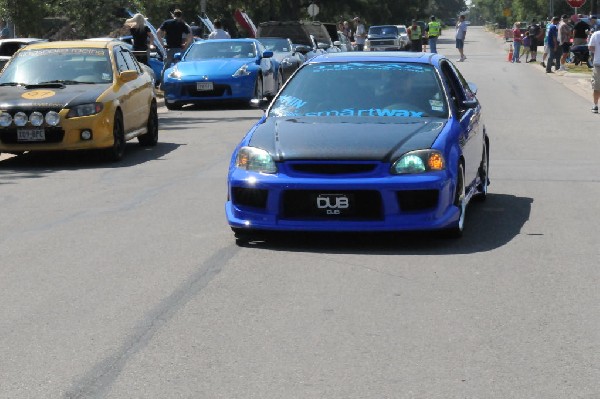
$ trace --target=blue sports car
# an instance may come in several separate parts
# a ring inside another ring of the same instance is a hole
[[[472,198],[486,199],[489,180],[489,139],[481,117],[481,106],[477,99],[475,86],[466,82],[458,69],[446,58],[438,54],[393,52],[322,54],[304,64],[277,95],[261,120],[253,126],[234,151],[229,168],[226,213],[229,224],[238,238],[249,239],[261,230],[326,231],[388,231],[443,230],[453,236],[462,236],[467,206]]]
[[[283,83],[283,77],[280,66],[274,58],[272,51],[266,51],[263,45],[255,39],[224,39],[194,42],[180,58],[179,62],[165,72],[163,86],[165,102],[168,109],[179,109],[185,104],[211,101],[234,100],[247,102],[255,98],[274,97]]]

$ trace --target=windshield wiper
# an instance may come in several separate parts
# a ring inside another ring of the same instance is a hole
[[[25,83],[13,82],[6,82],[4,83],[0,83],[0,86],[22,86],[26,85]]]
[[[53,81],[38,82],[40,83],[30,84],[26,85],[26,88],[39,87],[56,87],[61,88],[65,86],[65,85],[86,84],[95,84],[92,82],[85,82],[73,80],[51,80]]]

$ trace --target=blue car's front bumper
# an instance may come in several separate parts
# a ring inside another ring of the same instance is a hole
[[[455,183],[449,174],[440,172],[415,175],[358,177],[293,177],[281,172],[275,175],[261,174],[236,169],[230,172],[226,213],[230,227],[261,230],[328,231],[396,231],[433,230],[453,227],[457,224],[460,211],[453,203]],[[337,197],[347,198],[340,201],[341,209],[349,201],[350,207],[340,210],[335,203]]]
[[[201,79],[203,77],[184,77],[178,80],[166,76],[163,85],[165,101],[170,102],[192,103],[204,101],[235,100],[249,101],[253,98],[254,94],[256,79],[255,74],[236,77],[229,76],[211,77],[209,81]],[[205,83],[210,81],[213,86],[213,90],[199,90],[198,83]]]

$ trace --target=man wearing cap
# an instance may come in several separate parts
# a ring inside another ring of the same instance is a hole
[[[430,53],[437,53],[437,49],[436,47],[438,38],[441,34],[441,25],[436,19],[434,15],[432,15],[428,24],[427,29],[429,40]]]
[[[356,47],[356,51],[363,51],[366,40],[367,34],[365,27],[362,23],[359,17],[355,17],[353,20],[356,26],[354,36]]]
[[[591,15],[589,24],[584,20],[580,18],[573,28],[573,46],[583,45],[587,44],[588,35],[590,34],[591,28],[590,24],[595,27],[597,19],[595,15]]]
[[[190,29],[187,24],[183,20],[182,15],[182,11],[176,8],[173,12],[173,19],[166,20],[162,23],[157,32],[158,35],[161,40],[165,37],[166,43],[167,55],[163,65],[161,76],[164,76],[164,72],[170,67],[173,58],[176,53],[182,52],[192,43],[192,37]],[[185,33],[186,35],[185,43],[181,43],[183,42],[182,38]]]
[[[572,29],[569,23],[570,18],[567,14],[563,14],[561,18],[562,19],[559,25],[558,32],[558,36],[561,56],[560,59],[560,71],[567,71],[566,65],[566,60],[568,55],[569,55],[571,43]]]

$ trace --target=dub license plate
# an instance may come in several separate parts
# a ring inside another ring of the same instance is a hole
[[[42,128],[35,128],[31,129],[19,129],[17,132],[17,141],[45,141],[45,130]]]
[[[353,200],[352,195],[340,193],[324,193],[322,194],[318,194],[315,198],[315,205],[319,213],[332,216],[349,214],[353,212]]]
[[[197,82],[197,90],[200,91],[209,91],[213,90],[213,82]]]

